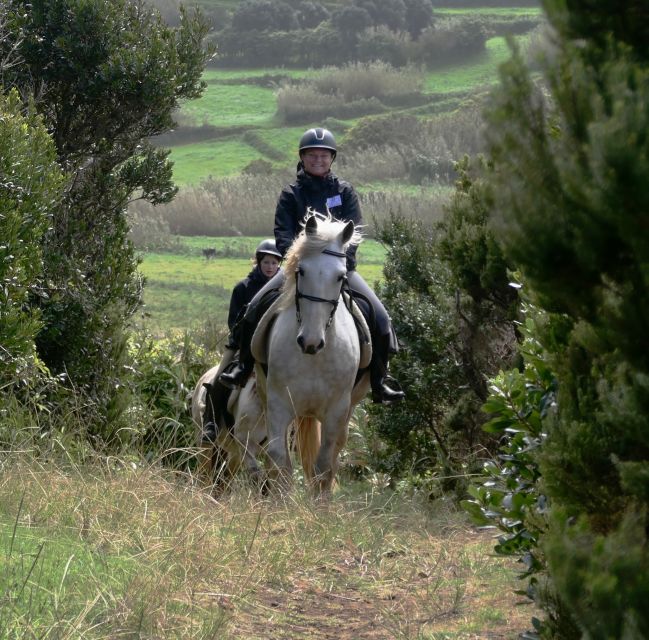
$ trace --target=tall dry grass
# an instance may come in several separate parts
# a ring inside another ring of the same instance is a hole
[[[181,190],[173,202],[155,207],[140,202],[132,205],[130,213],[134,230],[132,238],[139,248],[153,249],[172,248],[175,241],[170,234],[186,235],[227,236],[272,236],[277,199],[284,184],[278,176],[261,177],[240,176],[221,180],[212,180],[199,187],[189,187]],[[450,188],[442,185],[435,187],[399,189],[398,182],[406,168],[399,152],[387,150],[373,156],[364,153],[353,165],[346,163],[334,168],[346,179],[357,184],[385,180],[386,174],[397,183],[397,189],[361,189],[360,196],[366,234],[372,238],[378,223],[386,221],[393,212],[432,224],[439,220],[451,192]]]
[[[327,67],[299,85],[288,83],[281,87],[277,94],[277,117],[286,124],[306,123],[322,120],[328,117],[343,118],[351,118],[387,111],[386,103],[411,101],[413,96],[419,96],[424,80],[423,72],[413,67],[397,69],[388,63],[380,61],[350,63],[340,67]]]
[[[299,490],[288,496],[262,499],[241,483],[219,501],[196,489],[189,479],[140,462],[97,458],[85,466],[30,460],[17,455],[3,458],[0,480],[0,537],[3,571],[0,577],[0,617],[5,637],[36,638],[268,638],[325,637],[381,639],[435,637],[432,633],[474,634],[522,631],[527,612],[515,612],[508,592],[514,586],[511,568],[485,554],[491,540],[467,527],[464,517],[443,503],[429,505],[368,484],[344,487],[327,506],[315,504]]]

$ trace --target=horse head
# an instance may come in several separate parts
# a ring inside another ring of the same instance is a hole
[[[306,220],[303,231],[296,244],[293,258],[294,292],[298,329],[297,342],[303,353],[314,355],[323,349],[326,343],[326,333],[334,320],[343,288],[346,282],[346,256],[345,251],[351,243],[357,244],[360,240],[360,235],[351,221],[344,223],[316,213],[311,213]],[[289,269],[292,260],[289,255]]]

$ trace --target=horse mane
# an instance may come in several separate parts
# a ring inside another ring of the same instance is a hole
[[[337,220],[329,212],[323,214],[309,208],[306,217],[301,224],[302,229],[288,251],[284,263],[285,281],[282,290],[285,294],[285,306],[292,302],[295,292],[296,281],[295,276],[299,262],[303,258],[321,253],[325,249],[336,240],[346,226],[347,222]],[[342,246],[341,250],[345,252],[349,246],[358,246],[362,240],[361,228],[357,226],[349,241]],[[307,235],[304,229],[309,218],[316,216],[318,220],[317,233]]]

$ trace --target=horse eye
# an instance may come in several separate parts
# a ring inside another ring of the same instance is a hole
[[[343,273],[342,275],[341,275],[337,278],[337,282],[338,281],[340,282],[344,280],[345,276]]]
[[[302,276],[304,276],[304,271],[302,267],[299,267],[297,270],[299,275]]]

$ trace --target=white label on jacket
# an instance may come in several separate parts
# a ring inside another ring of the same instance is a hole
[[[343,205],[342,204],[341,196],[339,194],[334,196],[327,198],[326,202],[326,206],[330,209],[339,206]]]

